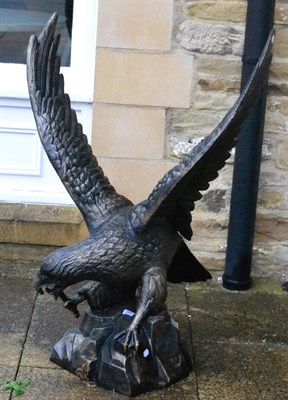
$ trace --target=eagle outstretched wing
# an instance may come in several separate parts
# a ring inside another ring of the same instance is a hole
[[[71,108],[69,96],[64,91],[64,80],[63,75],[59,73],[60,69],[60,58],[57,54],[60,36],[55,34],[58,16],[54,13],[39,37],[31,36],[27,53],[27,76],[30,99],[39,135],[44,148],[53,166],[70,195],[80,210],[90,231],[98,225],[96,220],[118,209],[132,204],[128,199],[118,194],[103,173],[82,130],[82,125],[78,123],[75,111]]]
[[[161,179],[147,199],[136,206],[131,210],[130,217],[131,224],[136,232],[142,232],[155,217],[164,217],[179,232],[187,239],[191,239],[192,235],[191,222],[191,212],[194,208],[194,203],[202,197],[200,191],[208,189],[209,182],[217,178],[219,170],[224,167],[226,159],[230,157],[230,150],[236,145],[238,136],[249,109],[256,101],[268,78],[268,72],[272,56],[272,47],[274,40],[274,30],[270,34],[259,60],[250,78],[233,107],[210,135],[205,138],[187,154],[179,164],[172,169]]]

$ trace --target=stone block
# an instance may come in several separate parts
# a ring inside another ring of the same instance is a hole
[[[216,236],[219,238],[226,238],[227,234],[228,220],[229,215],[224,213],[216,214],[212,212],[204,211],[199,209],[198,204],[197,207],[193,213],[192,229],[198,237],[212,238]]]
[[[279,243],[272,242],[268,242],[262,243],[257,241],[253,247],[252,272],[254,277],[258,277],[265,278],[267,283],[267,279],[275,279],[288,281],[288,261],[287,257],[288,251],[288,244],[284,242],[277,242]],[[281,289],[281,282],[279,282],[279,293]],[[282,292],[284,295],[286,293]]]
[[[269,95],[267,99],[267,111],[272,112],[277,112],[278,116],[280,112],[280,114],[286,116],[288,116],[288,98],[285,96],[277,96]]]
[[[285,135],[287,131],[287,116],[282,114],[280,110],[270,111],[269,112],[269,108],[267,114],[266,112],[265,123],[265,131],[266,133],[275,134],[283,134]]]
[[[258,205],[261,207],[268,209],[282,208],[285,204],[285,197],[283,189],[278,187],[274,187],[272,186],[267,188],[266,185],[264,188],[260,188],[259,192],[258,201]]]
[[[202,56],[198,58],[197,66],[198,74],[200,79],[206,77],[213,77],[224,80],[228,78],[232,80],[238,79],[240,82],[241,74],[241,68],[242,70],[241,60],[237,57],[230,56],[228,57],[212,57],[214,58]]]
[[[178,135],[174,134],[176,135],[169,135],[168,140],[168,156],[171,158],[181,159],[199,143],[203,138],[204,137],[192,137],[194,138],[184,137],[187,135],[180,134],[182,135]]]
[[[288,55],[288,28],[285,26],[278,26],[280,25],[276,26],[276,33],[275,42],[273,47],[273,51],[274,55],[278,57],[282,57],[287,59]]]
[[[277,142],[276,153],[276,162],[278,167],[284,169],[288,170],[288,138],[284,138],[284,137]]]
[[[264,185],[271,185],[271,183],[276,186],[280,186],[285,187],[286,184],[287,186],[287,170],[281,168],[275,168],[275,161],[273,160],[264,160],[261,165],[260,182],[260,186]]]
[[[222,55],[231,54],[242,55],[244,39],[244,27],[240,25],[235,26],[218,24],[192,20],[185,20],[179,27],[177,35],[177,39],[181,47],[189,51],[197,52],[207,54],[217,54]]]
[[[215,190],[211,190],[205,193],[205,194],[202,199],[202,201],[206,206],[208,211],[210,212],[217,213],[221,212],[221,210],[225,209],[227,205],[226,202],[226,190],[221,189],[217,189]]]
[[[202,91],[198,90],[196,94],[193,104],[193,110],[205,111],[204,110],[211,112],[212,111],[219,111],[228,112],[231,107],[233,106],[239,95],[238,93],[216,92]]]
[[[151,50],[161,50],[166,51],[170,49],[170,44],[172,27],[173,5],[173,0],[156,0],[152,1],[140,0],[136,1],[130,0],[113,1],[101,0],[99,4],[97,44],[101,47],[134,49]]]
[[[163,157],[165,126],[165,114],[164,110],[142,108],[124,107],[120,107],[97,104],[94,108],[92,146],[96,155],[102,157],[138,158],[141,159],[160,159]]]
[[[288,71],[288,64],[286,60],[283,61],[281,58],[274,58],[272,61],[270,69],[269,79],[269,83],[272,85],[278,86],[283,87],[287,89]]]
[[[0,246],[0,258],[2,262],[9,262],[27,264],[35,264],[39,265],[43,259],[47,256],[58,247],[48,246],[29,245],[19,244],[1,243]]]
[[[247,6],[246,2],[242,1],[215,1],[197,0],[192,2],[188,2],[185,8],[186,13],[188,17],[203,19],[224,21],[239,22],[245,22],[246,10]]]
[[[0,205],[1,212],[0,225],[0,242],[7,243],[17,243],[32,244],[49,246],[62,246],[74,243],[87,237],[88,232],[84,221],[79,211],[76,207],[66,206],[35,205],[25,204],[6,204],[4,203]]]
[[[239,94],[241,77],[241,62],[239,58],[232,57],[226,58],[220,57],[214,58],[201,56],[198,60],[197,65],[199,92],[202,91],[206,92],[215,91],[220,91],[228,93],[230,92]]]
[[[281,275],[286,281],[288,278],[288,243],[284,241],[283,244],[281,244],[273,246],[273,260],[274,264],[279,265],[284,267],[281,271]]]
[[[97,54],[96,67],[95,100],[98,102],[120,104],[188,108],[190,105],[191,90],[193,77],[193,61],[191,57],[187,57],[167,54],[149,54],[113,51],[107,51],[99,50]]]
[[[149,161],[126,159],[118,159],[100,158],[99,161],[110,181],[117,191],[136,203],[146,199],[156,184],[163,176],[167,172],[176,164],[168,161]]]
[[[275,16],[274,18],[277,23],[285,25],[288,25],[288,5],[278,2],[276,4],[275,12]]]
[[[261,243],[282,242],[287,242],[288,220],[283,218],[279,218],[270,216],[270,218],[267,216],[258,214],[256,219],[255,236],[255,243]]]
[[[230,92],[240,91],[240,78],[238,79],[233,80],[228,78],[229,79],[218,79],[200,78],[198,82],[200,88],[204,91],[221,91],[229,93]]]
[[[213,129],[217,126],[220,121],[225,114],[225,112],[218,113],[211,111],[199,111],[189,110],[185,111],[181,110],[172,110],[171,115],[171,132],[175,135],[181,133],[181,134],[186,133],[190,139],[201,138],[211,133]]]

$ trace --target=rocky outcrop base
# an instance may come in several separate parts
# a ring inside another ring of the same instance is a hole
[[[124,349],[125,331],[131,323],[134,313],[130,308],[117,307],[111,310],[93,313],[88,308],[78,329],[69,329],[63,337],[54,347],[50,360],[83,379],[94,381],[98,385],[110,390],[114,390],[127,396],[132,396],[152,390],[166,387],[187,376],[190,370],[190,362],[181,345],[179,335],[178,325],[166,312],[153,316],[148,317],[141,325],[139,332],[140,347],[135,351],[134,344],[130,343],[129,350],[126,355]]]

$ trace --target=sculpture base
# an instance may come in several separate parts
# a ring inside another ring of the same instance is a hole
[[[140,343],[138,351],[135,352],[133,344],[129,349],[128,354],[125,355],[123,345],[125,337],[125,331],[131,323],[134,313],[130,307],[117,306],[109,310],[93,312],[88,308],[78,329],[69,329],[60,341],[55,345],[50,360],[63,368],[83,379],[94,381],[103,388],[116,391],[127,396],[132,396],[152,390],[166,387],[187,376],[191,368],[191,364],[180,343],[178,325],[166,312],[150,317],[143,321],[138,331]]]

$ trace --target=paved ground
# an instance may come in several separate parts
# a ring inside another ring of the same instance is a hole
[[[151,392],[137,397],[141,399],[238,400],[288,400],[288,293],[283,291],[279,281],[256,281],[254,289],[245,293],[233,293],[223,289],[219,278],[215,277],[212,283],[197,284],[187,287],[176,285],[170,286],[168,302],[170,313],[179,324],[182,337],[185,341],[189,350],[194,369],[188,378],[167,389]],[[49,359],[52,347],[68,328],[77,326],[73,316],[49,296],[37,296],[32,286],[33,277],[38,268],[32,266],[0,265],[0,384],[10,380],[31,379],[31,384],[25,390],[22,400],[90,400],[102,399],[117,400],[125,397],[97,387],[93,384],[85,382],[52,364]],[[7,400],[15,397],[11,393],[0,390],[0,399]]]

